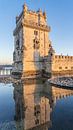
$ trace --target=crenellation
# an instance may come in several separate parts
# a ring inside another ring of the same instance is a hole
[[[61,55],[55,55],[55,59],[61,60],[59,59],[68,60],[72,60],[73,58],[73,56],[69,56]]]
[[[43,15],[46,20],[47,16],[46,18],[46,12],[44,10]]]

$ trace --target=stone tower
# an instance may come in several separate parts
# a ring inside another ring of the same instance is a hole
[[[28,11],[28,7],[25,5],[24,4],[23,9],[20,15],[16,17],[16,27],[13,34],[14,34],[14,51],[13,58],[14,62],[13,67],[14,65],[13,69],[13,73],[14,75],[17,74],[20,76],[24,77],[30,75],[39,75],[43,68],[42,59],[43,58],[46,56],[48,56],[48,52],[50,47],[50,41],[48,36],[48,32],[50,32],[50,28],[51,27],[47,26],[46,19],[46,13],[41,11],[41,9],[36,12],[29,10]]]

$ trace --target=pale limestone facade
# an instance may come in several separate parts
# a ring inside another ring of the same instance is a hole
[[[70,56],[66,55],[68,56],[62,55],[57,55],[56,56],[55,51],[51,51],[53,52],[51,54],[50,51],[48,57],[50,62],[49,63],[50,67],[48,68],[50,68],[49,72],[51,72],[53,76],[54,75],[73,75],[73,56]]]
[[[43,68],[42,63],[42,58],[48,55],[48,51],[50,47],[50,41],[48,37],[48,32],[50,32],[50,27],[47,26],[46,19],[46,13],[41,11],[42,10],[40,10],[36,12],[28,10],[28,8],[25,4],[23,7],[23,10],[21,14],[17,17],[16,18],[16,27],[14,31],[15,46],[14,51],[14,64],[13,73],[21,73],[21,71],[23,76],[30,74],[32,75],[33,74],[37,74],[41,72]]]
[[[48,25],[47,27],[46,17],[46,13],[40,10],[36,12],[27,9],[29,8],[25,5],[24,4],[21,14],[17,17],[16,18],[16,27],[14,31],[14,61],[13,74],[17,74],[22,76],[20,77],[26,77],[30,75],[40,75],[43,71],[44,69],[44,73],[47,73],[48,75],[55,74],[73,74],[73,57],[71,56],[56,55],[54,49],[53,49],[50,41],[49,38],[50,27]]]

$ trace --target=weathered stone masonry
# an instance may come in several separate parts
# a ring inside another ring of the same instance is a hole
[[[27,9],[29,8],[25,5],[24,4],[23,9],[20,15],[16,17],[16,27],[13,34],[14,34],[14,46],[13,61],[14,59],[13,67],[14,65],[12,73],[15,75],[18,75],[24,77],[31,75],[39,75],[42,73],[43,69],[45,73],[50,74],[60,75],[71,74],[72,76],[73,72],[73,56],[69,56],[57,55],[56,54],[51,44],[49,37],[49,33],[51,29],[50,28],[47,24],[47,22],[46,13],[39,10],[36,12]]]

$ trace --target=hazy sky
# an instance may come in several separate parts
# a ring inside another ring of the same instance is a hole
[[[16,15],[18,15],[22,10],[22,6],[25,2],[28,5],[29,9],[37,11],[40,7],[43,11],[45,10],[47,14],[47,22],[51,27],[50,39],[54,48],[56,51],[56,53],[61,54],[61,53],[67,55],[65,54],[73,55],[73,0],[0,0],[0,63],[5,63],[12,62],[13,44],[14,46],[13,37],[13,31],[15,27],[15,19]]]

